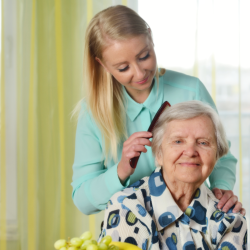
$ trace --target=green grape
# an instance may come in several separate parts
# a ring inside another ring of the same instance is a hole
[[[105,243],[101,243],[98,245],[98,249],[101,250],[107,250],[108,248],[108,247]]]
[[[70,241],[70,246],[80,247],[82,245],[83,241],[82,239],[75,237],[76,238],[72,238]]]
[[[64,239],[59,239],[61,240],[57,240],[54,244],[55,249],[59,249],[66,246],[66,240]]]
[[[100,243],[104,243],[108,246],[112,241],[112,237],[108,235],[106,236],[102,239]]]
[[[114,245],[112,245],[108,247],[108,250],[119,250],[119,247]]]
[[[92,244],[92,240],[88,240],[84,241],[80,248],[81,250],[85,250],[89,244]]]
[[[80,237],[80,239],[85,240],[83,241],[87,240],[90,240],[92,237],[92,233],[89,231],[87,231],[83,233]]]
[[[119,250],[119,247],[113,245],[111,246],[108,245],[112,242],[112,237],[108,235],[102,238],[101,242],[98,244],[96,240],[91,240],[93,234],[89,231],[85,231],[80,237],[75,237],[67,241],[64,239],[57,240],[54,244],[55,249],[60,250]]]
[[[94,244],[89,244],[86,249],[87,250],[98,250],[98,246]]]
[[[68,250],[79,250],[79,248],[74,246],[72,246],[67,249]],[[60,250],[61,250],[61,249],[60,248]]]
[[[98,244],[96,240],[90,240],[93,242],[91,243],[97,245]]]

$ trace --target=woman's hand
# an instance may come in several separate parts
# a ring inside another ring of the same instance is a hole
[[[124,142],[123,147],[121,159],[118,165],[117,172],[118,172],[118,176],[122,184],[125,182],[128,177],[134,173],[135,169],[132,168],[130,164],[130,160],[135,157],[139,156],[141,152],[147,153],[147,150],[144,145],[151,146],[151,141],[148,139],[152,137],[152,133],[148,132],[137,132],[133,134]]]
[[[236,213],[240,212],[244,217],[246,213],[246,211],[243,207],[242,209],[242,203],[238,201],[238,197],[230,190],[226,190],[215,188],[213,188],[213,192],[216,197],[216,198],[220,200],[217,207],[223,211],[226,212],[234,205],[235,205],[233,212]]]

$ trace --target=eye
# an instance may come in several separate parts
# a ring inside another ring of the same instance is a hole
[[[177,144],[179,144],[183,141],[179,140],[176,140],[175,143]]]
[[[127,70],[128,68],[128,66],[126,66],[126,67],[122,69],[118,69],[119,72],[123,72]]]
[[[141,58],[138,59],[140,60],[145,60],[150,56],[149,53],[149,52],[146,54],[147,55]]]
[[[206,141],[202,141],[198,143],[201,144],[203,146],[208,146],[208,143]]]

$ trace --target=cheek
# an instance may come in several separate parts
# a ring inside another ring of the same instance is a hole
[[[113,75],[114,77],[120,84],[125,85],[129,82],[130,78],[130,77],[127,73],[123,72],[125,73],[114,73]]]
[[[170,147],[166,150],[165,151],[164,157],[165,162],[171,162],[171,164],[174,164],[181,156],[183,151],[182,149],[177,147],[169,146]]]
[[[205,155],[206,159],[206,165],[210,166],[209,167],[209,169],[213,169],[216,162],[216,151],[214,150],[208,150],[210,151],[206,151],[204,155]]]
[[[143,61],[140,63],[141,67],[147,70],[153,71],[155,74],[157,66],[156,63],[156,58],[152,56],[151,57],[149,60]]]
[[[156,58],[154,57],[152,57],[152,59],[149,64],[149,67],[153,70],[151,71],[155,71],[156,74],[156,69],[157,67],[156,62]]]

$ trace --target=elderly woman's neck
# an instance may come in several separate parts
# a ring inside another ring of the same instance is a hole
[[[198,186],[191,185],[189,184],[171,183],[170,186],[167,182],[167,185],[172,196],[175,201],[179,207],[183,212],[185,211],[192,201],[194,197],[196,191],[198,187]]]
[[[176,203],[183,212],[185,211],[192,201],[194,197],[196,191],[200,184],[177,182],[179,181],[168,180],[168,178],[163,176],[165,182],[172,196]]]

